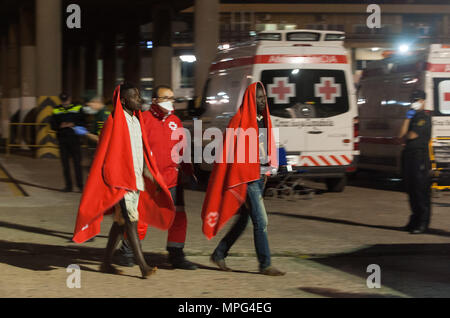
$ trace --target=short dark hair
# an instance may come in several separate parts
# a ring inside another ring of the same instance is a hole
[[[158,91],[161,89],[168,89],[172,91],[173,91],[171,87],[167,85],[159,85],[155,87],[152,92],[152,98],[158,98]]]
[[[123,82],[120,86],[120,94],[121,98],[124,98],[126,96],[127,92],[127,91],[131,90],[138,89],[135,85],[129,82]]]
[[[413,100],[421,99],[425,100],[426,98],[426,93],[422,90],[416,89],[416,91],[415,89],[411,95],[410,99]]]

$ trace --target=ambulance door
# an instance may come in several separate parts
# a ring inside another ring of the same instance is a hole
[[[438,168],[450,168],[450,90],[450,77],[433,77],[432,82],[433,91],[431,98],[433,100],[434,108],[434,115],[432,119],[432,137],[435,138],[433,145],[435,158]]]
[[[279,138],[279,146],[284,147],[286,151],[288,164],[295,166],[300,165],[300,158],[301,154],[305,149],[305,140],[304,125],[305,119],[309,114],[310,106],[299,103],[297,94],[298,90],[297,75],[298,69],[265,69],[258,72],[261,81],[264,85],[267,93],[268,101],[273,127],[278,128]]]
[[[350,106],[348,92],[348,86],[345,71],[340,69],[312,69],[301,68],[295,69],[264,70],[261,74],[261,78],[266,87],[272,114],[280,128],[280,142],[287,143],[287,151],[295,150],[301,152],[299,165],[314,166],[325,166],[348,165],[352,162],[353,138],[353,119],[357,111],[350,112]]]
[[[316,161],[321,160],[321,166],[348,165],[351,161],[351,152],[353,149],[353,116],[350,110],[350,100],[345,71],[332,69],[304,69],[300,72],[298,80],[300,91],[298,92],[300,103],[310,105],[311,112],[305,123],[306,149],[310,152],[316,153]]]

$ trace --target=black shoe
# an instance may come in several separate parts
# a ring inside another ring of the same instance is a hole
[[[134,261],[134,257],[126,256],[122,254],[118,254],[116,258],[116,262],[114,262],[118,265],[126,267],[133,267],[136,265]]]
[[[426,233],[428,229],[427,226],[423,225],[419,226],[415,228],[413,228],[410,230],[410,234],[421,234]]]
[[[179,259],[171,262],[171,263],[173,267],[174,268],[186,270],[196,270],[198,267],[196,265],[184,258],[183,259]]]
[[[167,246],[167,250],[169,253],[169,258],[168,256],[169,261],[174,268],[182,269],[187,270],[196,270],[197,268],[198,267],[191,262],[186,259],[185,256],[184,252],[182,248],[168,247]]]

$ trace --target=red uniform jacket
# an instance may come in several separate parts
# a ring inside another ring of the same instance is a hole
[[[120,85],[114,91],[114,111],[109,117],[102,131],[96,153],[80,203],[73,239],[76,243],[81,243],[100,233],[100,225],[104,214],[111,213],[113,208],[124,196],[127,191],[136,191],[136,179],[133,164],[130,137],[124,111],[120,99]],[[141,125],[145,163],[157,183],[161,186],[162,190],[158,191],[156,186],[151,180],[144,176],[145,188],[140,194],[138,210],[139,214],[139,219],[152,226],[165,230],[171,226],[175,215],[173,203],[169,192],[158,170],[147,141],[144,124],[141,113],[136,112]]]
[[[142,113],[142,118],[144,122],[147,139],[154,155],[158,169],[162,176],[168,188],[171,188],[177,185],[179,165],[178,160],[183,153],[182,151],[173,151],[174,147],[178,144],[181,146],[180,141],[181,137],[175,140],[171,139],[172,133],[178,129],[182,129],[183,127],[180,119],[176,115],[171,114],[166,117],[157,105],[152,105],[150,110]],[[187,170],[189,165],[181,165],[186,173],[190,174]]]
[[[224,139],[222,155],[222,163],[216,162],[210,177],[202,212],[203,228],[203,232],[208,239],[214,237],[217,233],[226,223],[239,209],[246,199],[247,191],[247,183],[260,179],[260,170],[259,155],[257,156],[257,162],[252,163],[248,154],[244,163],[239,163],[237,158],[239,151],[244,151],[247,149],[238,149],[237,137],[232,134],[227,134]],[[237,129],[238,128],[246,129],[253,128],[258,132],[256,102],[256,87],[258,83],[253,83],[247,89],[244,95],[242,103],[239,109],[230,122],[227,128]],[[268,129],[268,153],[271,166],[275,168],[278,166],[276,147],[274,137],[272,133],[272,126],[266,100],[266,107],[264,115],[265,125]],[[234,151],[234,163],[228,163],[224,160],[229,156],[230,151]],[[255,145],[254,151],[258,154],[259,140]],[[234,139],[234,143],[229,143],[230,139]]]

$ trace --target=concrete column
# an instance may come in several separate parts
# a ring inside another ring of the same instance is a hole
[[[140,42],[140,28],[138,24],[134,26],[130,26],[126,31],[125,36],[124,61],[123,67],[124,75],[124,80],[130,82],[139,87],[140,87],[141,75],[140,69],[141,63],[141,54],[139,42]]]
[[[98,51],[98,47],[97,42],[93,37],[88,43],[85,52],[85,60],[86,64],[85,71],[85,88],[84,97],[88,100],[96,96],[97,94],[97,80],[98,74],[97,69]]]
[[[30,111],[36,107],[36,53],[34,27],[34,15],[32,11],[22,10],[20,18],[20,56],[21,68],[20,77],[21,99],[20,120],[22,123]]]
[[[8,93],[7,88],[8,90],[8,79],[6,71],[0,72],[1,88],[0,121],[0,129],[1,127],[0,134],[2,139],[6,139],[9,135],[8,130],[8,126],[9,120],[7,99]],[[7,68],[7,35],[3,34],[0,39],[0,70],[6,70]]]
[[[197,59],[195,69],[195,96],[201,96],[208,74],[210,65],[216,54],[219,41],[219,0],[195,0],[195,24],[194,28],[195,54]]]
[[[154,7],[153,22],[153,40],[152,61],[153,87],[160,85],[165,85],[172,86],[172,58],[173,54],[171,34],[172,34],[171,28],[172,14],[171,7],[161,6]]]
[[[86,66],[85,59],[85,47],[81,46],[73,47],[72,74],[72,86],[71,93],[73,102],[80,102],[84,94],[85,84],[85,70]]]
[[[6,99],[7,115],[9,119],[9,122],[19,122],[20,100],[20,62],[19,39],[19,31],[18,24],[10,24],[8,32],[7,57],[7,68],[6,70],[8,79],[7,80],[7,94]],[[10,138],[12,143],[16,143],[18,127],[11,127],[11,129],[7,129],[5,137]]]
[[[58,97],[62,89],[62,27],[61,23],[62,15],[62,1],[58,0],[36,0],[36,46],[37,84],[38,108],[37,123],[48,123],[52,114],[54,105],[55,106],[61,103]],[[56,143],[56,138],[48,126],[43,126],[38,130],[36,143],[43,146],[37,149],[37,158],[50,157],[59,157],[59,152]]]
[[[103,52],[102,56],[103,60],[103,96],[106,101],[111,100],[113,96],[117,74],[116,73],[116,60],[117,56],[116,43],[116,35],[115,33],[109,34],[104,37],[103,42],[102,50]]]

